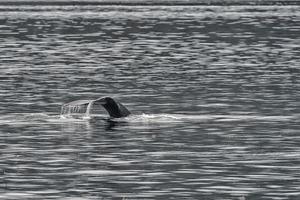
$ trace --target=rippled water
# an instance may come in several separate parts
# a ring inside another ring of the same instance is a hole
[[[0,148],[0,199],[221,199],[298,199],[300,195],[300,138],[299,134],[300,66],[300,6],[281,6],[187,7],[173,6],[165,7],[87,6],[45,7],[25,6],[21,7],[3,6],[0,10]],[[109,121],[103,119],[107,115],[103,109],[90,119],[59,118],[60,108],[63,103],[80,99],[94,99],[103,96],[114,96],[135,114],[125,119]]]

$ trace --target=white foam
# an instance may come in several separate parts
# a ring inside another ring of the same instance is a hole
[[[169,114],[165,113],[159,114],[146,114],[142,114],[136,115],[133,114],[127,117],[123,118],[118,118],[110,119],[116,122],[141,123],[149,124],[150,123],[157,123],[161,124],[168,123],[176,123],[199,122],[204,122],[209,121],[222,122],[224,123],[234,121],[269,121],[267,122],[276,121],[288,121],[298,119],[298,116],[276,116],[250,115],[244,115],[240,114],[236,115],[207,115],[201,114],[197,115],[185,114]],[[107,114],[96,115],[88,113],[76,113],[68,114],[54,115],[50,113],[30,113],[20,114],[16,113],[0,117],[0,124],[29,124],[36,123],[40,124],[45,123],[58,123],[83,122],[85,123],[90,121],[90,119],[97,118],[105,119],[109,119]]]

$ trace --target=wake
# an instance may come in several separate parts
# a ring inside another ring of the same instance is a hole
[[[69,108],[69,110],[64,110],[58,115],[54,113],[35,113],[13,114],[5,115],[0,117],[0,125],[17,125],[26,124],[30,125],[49,124],[81,123],[90,123],[110,121],[118,123],[126,122],[130,124],[140,123],[149,124],[162,124],[167,123],[171,124],[178,123],[200,123],[213,122],[220,123],[241,122],[245,122],[249,123],[254,121],[261,122],[284,122],[294,120],[299,118],[299,116],[270,116],[256,115],[242,114],[236,115],[232,114],[224,115],[202,114],[197,115],[193,114],[170,114],[166,113],[156,114],[133,114],[123,118],[111,118],[104,114],[87,114],[86,110],[82,108]],[[85,112],[78,112],[83,110]]]

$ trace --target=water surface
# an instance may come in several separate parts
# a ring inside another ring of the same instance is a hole
[[[300,195],[300,139],[299,134],[300,64],[300,6],[235,6],[231,7],[137,6],[1,6],[0,11],[0,148],[0,199],[204,199],[298,199]],[[125,119],[112,121],[103,120],[107,115],[102,109],[90,119],[59,118],[60,108],[63,103],[79,99],[95,99],[102,96],[112,96],[118,99],[135,114]]]

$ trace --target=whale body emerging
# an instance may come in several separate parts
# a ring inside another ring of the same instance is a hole
[[[112,118],[119,118],[126,117],[132,113],[122,104],[116,100],[111,97],[103,97],[95,100],[81,100],[73,101],[63,105],[62,109],[62,113],[63,113],[65,108],[72,107],[87,105],[87,109],[86,112],[88,115],[90,111],[93,105],[93,104],[97,103],[101,104],[108,113]]]

